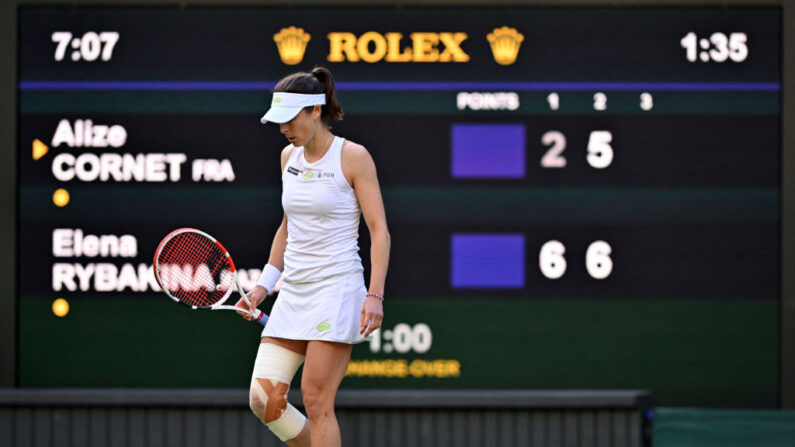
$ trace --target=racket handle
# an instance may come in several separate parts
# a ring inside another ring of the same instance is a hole
[[[268,316],[263,313],[262,311],[257,308],[255,308],[254,312],[251,314],[254,319],[261,324],[265,326],[268,320]],[[237,289],[240,294],[243,298],[246,303],[250,305],[251,304],[246,294],[241,285],[237,276],[237,271],[234,274],[234,282]]]
[[[251,315],[256,319],[254,320],[258,322],[264,326],[265,326],[268,320],[268,316],[263,313],[260,309],[255,309],[254,313]]]

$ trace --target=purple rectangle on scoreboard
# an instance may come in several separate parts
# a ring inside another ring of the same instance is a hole
[[[451,132],[451,176],[455,178],[524,178],[526,173],[525,160],[525,127],[521,124],[453,124]]]
[[[525,284],[525,239],[523,234],[503,233],[458,233],[451,236],[451,274],[450,278],[452,288],[522,288]]]

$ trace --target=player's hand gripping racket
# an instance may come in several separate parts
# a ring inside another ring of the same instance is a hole
[[[194,228],[181,228],[170,233],[160,243],[155,253],[153,267],[156,280],[163,291],[173,300],[195,309],[248,311],[231,305],[224,305],[236,288],[247,304],[251,304],[240,284],[233,260],[225,248],[214,238],[208,234]],[[262,324],[266,324],[268,317],[257,308],[251,316]]]

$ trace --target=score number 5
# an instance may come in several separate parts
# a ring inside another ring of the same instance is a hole
[[[589,137],[587,149],[588,153],[586,159],[590,166],[596,169],[603,169],[610,166],[614,157],[614,151],[610,144],[612,141],[612,132],[600,130],[591,132]],[[541,141],[544,146],[552,146],[542,158],[540,163],[543,168],[565,168],[568,160],[561,154],[566,148],[566,138],[564,134],[558,131],[547,131],[542,137]]]
[[[73,36],[72,32],[62,31],[55,31],[51,35],[52,42],[57,43],[54,55],[55,61],[63,61],[66,54],[67,48],[71,45],[73,51],[71,54],[71,61],[78,61],[82,60],[90,62],[95,61],[99,58],[103,61],[109,61],[112,57],[113,50],[119,38],[119,32],[101,32],[98,34],[92,31],[87,32],[80,36]]]

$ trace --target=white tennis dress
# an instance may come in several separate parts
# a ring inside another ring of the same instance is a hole
[[[366,296],[361,259],[358,253],[358,233],[361,210],[353,189],[343,175],[341,164],[341,151],[344,139],[336,136],[329,149],[321,159],[313,163],[306,162],[303,146],[294,148],[282,174],[282,206],[287,216],[288,234],[281,288],[262,336],[302,340],[322,340],[349,343],[359,343],[365,339],[359,334],[360,314]]]

